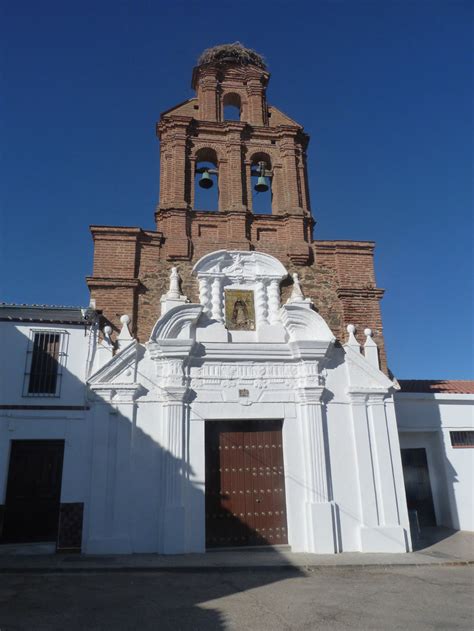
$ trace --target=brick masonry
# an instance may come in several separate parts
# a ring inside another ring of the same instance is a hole
[[[193,302],[198,302],[198,286],[190,271],[196,261],[205,254],[219,249],[264,251],[277,257],[291,272],[298,271],[304,291],[342,343],[346,338],[345,326],[349,323],[356,324],[358,340],[363,344],[365,327],[371,328],[379,348],[382,367],[387,371],[380,306],[383,290],[376,288],[373,260],[374,243],[350,241],[312,241],[314,221],[311,216],[306,173],[306,147],[309,139],[300,126],[266,102],[267,72],[259,68],[225,63],[196,67],[193,74],[193,85],[198,96],[162,114],[157,130],[161,142],[160,199],[155,215],[157,231],[146,231],[136,227],[91,226],[94,243],[93,274],[87,280],[93,300],[116,331],[120,328],[119,317],[126,312],[131,318],[133,332],[141,342],[146,342],[160,313],[160,297],[168,290],[170,266],[177,265],[182,279],[182,291]],[[216,162],[219,181],[219,211],[193,211],[194,170],[198,161],[211,158]],[[251,167],[256,159],[264,159],[272,170],[272,215],[253,215],[251,204]],[[229,96],[241,104],[241,121],[222,121],[223,104]],[[282,302],[290,295],[291,277],[282,283]]]

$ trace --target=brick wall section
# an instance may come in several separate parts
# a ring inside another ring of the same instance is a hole
[[[234,234],[229,224],[234,221],[233,214],[199,212],[187,217],[187,223],[191,225],[190,255],[178,261],[169,253],[174,251],[172,245],[182,241],[182,222],[166,224],[171,233],[144,231],[137,228],[111,228],[95,226],[91,228],[95,244],[94,273],[87,281],[98,309],[103,310],[104,317],[119,331],[121,314],[127,313],[132,319],[132,329],[142,343],[147,341],[154,325],[160,314],[160,298],[168,289],[170,267],[177,264],[182,281],[182,289],[192,302],[199,302],[197,281],[191,274],[192,266],[204,254],[220,249],[236,249],[237,243],[228,238]],[[365,340],[363,329],[370,326],[379,347],[382,367],[386,371],[386,363],[380,305],[383,290],[376,288],[373,265],[374,243],[349,241],[315,241],[307,245],[309,253],[307,264],[300,264],[297,258],[292,260],[289,249],[284,217],[250,216],[250,229],[246,233],[256,235],[258,228],[274,227],[274,232],[266,236],[269,241],[245,239],[239,249],[265,251],[280,259],[290,273],[298,272],[306,296],[311,298],[317,310],[324,318],[339,341],[344,342],[347,336],[345,328],[349,323],[356,324],[358,341],[362,344]],[[291,292],[291,278],[282,282],[282,302],[286,301]]]

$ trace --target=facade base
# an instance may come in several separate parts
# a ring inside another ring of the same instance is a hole
[[[165,510],[164,522],[163,550],[163,554],[183,554],[185,551],[185,510],[183,506],[168,506]]]
[[[360,527],[361,549],[362,552],[384,553],[404,553],[409,551],[408,539],[407,534],[404,528],[400,526],[382,526],[378,527]]]
[[[326,502],[324,503],[306,503],[306,509],[308,534],[307,539],[307,552],[322,554],[333,554],[337,552],[336,538],[335,513],[335,506],[333,502]]]
[[[129,537],[117,537],[115,538],[109,538],[91,539],[86,542],[84,547],[83,552],[87,554],[132,554],[133,551]]]

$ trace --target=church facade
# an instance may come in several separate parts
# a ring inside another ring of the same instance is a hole
[[[335,552],[339,550],[406,551],[411,543],[392,393],[395,385],[387,375],[379,301],[384,292],[375,286],[372,242],[314,242],[305,157],[308,137],[301,126],[266,101],[269,75],[260,57],[243,60],[243,49],[233,58],[216,48],[193,70],[192,84],[197,96],[165,112],[156,126],[161,145],[160,200],[155,214],[158,230],[92,226],[95,247],[94,272],[88,280],[92,298],[111,326],[119,330],[117,314],[129,315],[130,345],[89,378],[90,389],[96,396],[97,445],[107,437],[107,408],[119,406],[127,437],[123,449],[130,455],[129,470],[111,487],[97,485],[88,550],[155,550],[167,553],[201,551],[207,547],[289,543],[294,551]],[[198,211],[200,187],[217,189],[216,209]],[[154,455],[144,456],[139,445],[152,439],[166,462],[156,475]],[[103,533],[103,512],[113,496],[122,508]],[[258,212],[254,186],[267,196],[267,212]],[[102,449],[93,471],[104,476]],[[238,112],[232,121],[226,116],[229,106]],[[150,486],[149,494],[143,492],[143,479]],[[128,508],[132,497],[135,508],[131,516]],[[135,523],[129,536],[129,519]]]
[[[94,272],[87,280],[92,299],[87,323],[83,313],[74,325],[85,327],[82,374],[75,380],[84,386],[84,405],[76,405],[74,431],[66,418],[56,425],[58,434],[45,429],[58,399],[46,411],[34,437],[63,441],[64,464],[73,453],[71,482],[62,482],[71,506],[64,508],[63,523],[75,523],[75,547],[87,553],[154,552],[168,554],[199,552],[216,547],[289,545],[294,552],[336,553],[341,551],[406,552],[412,547],[394,395],[400,387],[387,370],[379,302],[384,292],[375,283],[372,242],[314,240],[307,178],[306,149],[309,140],[302,127],[266,101],[269,75],[262,59],[252,51],[216,47],[203,55],[191,78],[197,96],[163,113],[157,127],[161,147],[160,192],[155,232],[134,227],[91,226],[94,243]],[[56,382],[34,379],[35,352],[53,374],[61,364],[59,346],[62,334],[54,323],[33,331],[28,396],[57,395]],[[212,191],[215,208],[200,210],[204,193]],[[1,439],[7,444],[16,428],[12,420]],[[18,438],[28,438],[27,423]]]

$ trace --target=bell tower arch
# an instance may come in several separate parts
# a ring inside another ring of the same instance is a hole
[[[165,252],[167,260],[189,260],[206,253],[206,240],[230,249],[276,251],[281,260],[289,259],[299,265],[309,262],[313,221],[311,215],[307,183],[306,150],[309,140],[301,126],[267,102],[267,91],[270,75],[263,57],[238,43],[213,47],[203,52],[193,72],[191,84],[196,96],[162,114],[156,132],[160,140],[160,199],[155,215],[158,229],[165,236]],[[195,184],[207,189],[218,185],[218,209],[196,209]],[[268,195],[264,210],[254,211],[255,195]],[[200,167],[200,155],[215,155],[215,165]],[[230,106],[235,110],[232,117],[226,117],[226,109]]]

